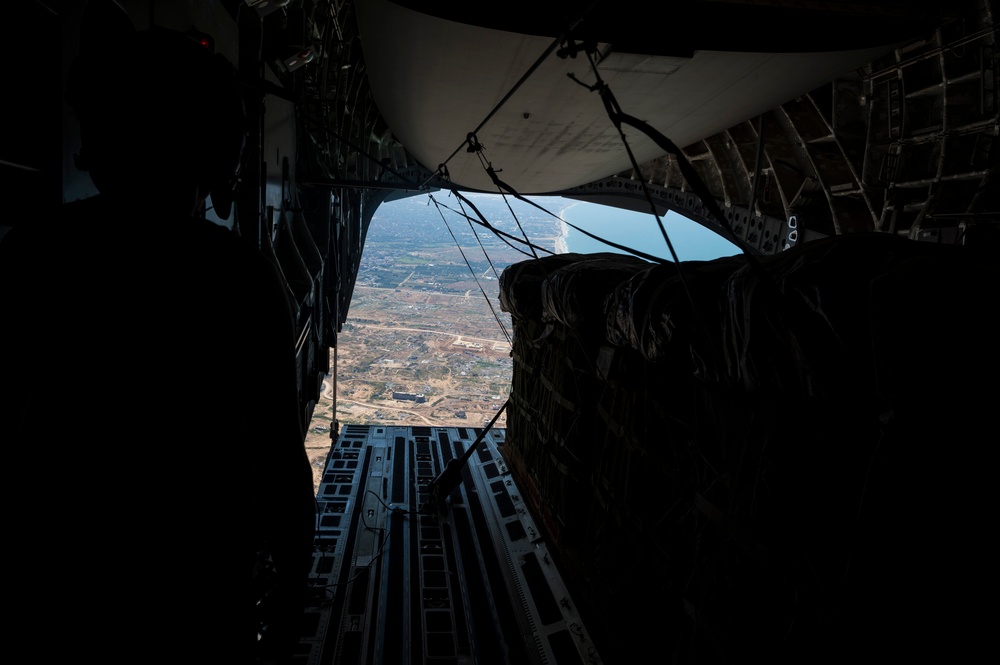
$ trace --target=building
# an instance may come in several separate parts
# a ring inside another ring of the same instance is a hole
[[[417,403],[426,403],[426,398],[424,394],[411,393],[405,392],[394,392],[392,394],[392,399],[396,400],[413,401]]]

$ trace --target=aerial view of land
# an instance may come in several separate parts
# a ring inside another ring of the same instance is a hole
[[[512,368],[510,316],[499,309],[499,276],[507,265],[532,258],[531,250],[512,241],[510,245],[482,226],[471,225],[459,213],[477,217],[470,207],[443,193],[434,193],[432,202],[426,194],[383,204],[375,213],[367,236],[347,320],[331,353],[331,374],[325,379],[323,395],[315,410],[306,443],[317,477],[338,425],[367,424],[481,427],[495,417],[510,393]],[[521,201],[474,194],[469,198],[493,227],[553,252],[559,244],[562,224],[556,218]],[[545,208],[558,215],[561,199],[546,199]],[[504,428],[507,414],[501,413],[495,426]]]

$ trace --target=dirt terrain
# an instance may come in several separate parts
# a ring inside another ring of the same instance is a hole
[[[412,328],[405,330],[376,325],[355,324],[341,336],[338,354],[338,393],[334,401],[333,376],[327,378],[306,437],[306,447],[312,463],[317,488],[331,442],[331,432],[346,424],[363,424],[480,427],[492,419],[507,398],[510,382],[510,346],[505,341]],[[393,398],[393,392],[413,395],[416,399]],[[504,428],[507,414],[501,414],[495,426]]]

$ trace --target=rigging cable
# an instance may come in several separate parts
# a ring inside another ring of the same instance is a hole
[[[477,142],[475,151],[480,163],[494,182],[496,184],[498,180],[491,163],[485,159],[483,146]],[[526,233],[523,228],[518,217],[510,205],[510,203],[498,185],[498,189],[502,197],[518,228],[527,242],[528,238]],[[537,253],[532,249],[533,258],[538,259]],[[532,247],[529,241],[529,247]]]
[[[535,247],[530,242],[519,221],[504,193],[504,189],[515,198],[527,204],[532,206],[593,239],[654,263],[666,264],[670,262],[663,259],[613,242],[591,233],[568,222],[558,215],[550,211],[544,207],[520,194],[509,185],[498,178],[497,172],[483,154],[485,151],[482,145],[470,134],[475,146],[475,150],[482,166],[497,187],[507,206],[525,237],[525,241],[532,247]],[[596,366],[595,360],[585,353],[584,355],[590,365],[592,372]],[[685,283],[685,291],[690,302],[692,300]],[[454,189],[456,196],[461,196]],[[472,206],[471,201],[464,199]],[[696,309],[692,302],[692,309]],[[683,284],[683,273],[681,277]],[[547,273],[546,278],[550,277]],[[481,215],[477,210],[477,214]]]
[[[529,241],[525,232],[511,206],[504,193],[505,190],[516,198],[554,217],[570,227],[577,230],[591,238],[620,250],[634,255],[654,263],[670,263],[659,257],[657,257],[614,243],[582,229],[568,222],[535,202],[528,199],[521,195],[506,183],[501,180],[497,174],[498,172],[484,155],[485,151],[476,134],[486,121],[484,121],[476,131],[468,133],[466,141],[463,146],[468,145],[468,152],[475,152],[483,168],[496,186],[503,197],[505,202],[515,219],[519,228],[524,236],[530,247],[534,247]],[[685,293],[698,321],[700,326],[707,336],[707,331],[704,331],[705,326],[697,312],[697,308],[694,302],[687,285],[684,274],[678,265],[678,274],[682,282]],[[649,200],[655,216],[673,257],[675,264],[679,264],[679,262],[660,219],[656,212],[655,208],[652,204],[651,198],[645,184],[643,188],[648,201]],[[621,129],[620,122],[615,122],[622,136],[623,141],[635,168],[637,172],[641,172],[638,167],[635,158],[632,154],[627,142],[624,141],[624,134]],[[576,45],[571,41],[568,46],[560,51],[560,57],[564,54],[574,55],[576,51]],[[448,159],[449,161],[461,149],[461,145]],[[461,196],[454,188],[453,190],[459,200],[463,200]],[[469,202],[471,207],[475,210],[478,215],[482,218],[481,213]],[[439,166],[439,171],[447,168],[446,163]],[[492,230],[492,227],[486,222],[486,226]],[[612,120],[615,121],[615,116],[612,114]],[[537,260],[537,254],[533,252],[533,254]],[[448,231],[451,232],[450,226]],[[523,82],[524,78],[519,83]],[[610,90],[607,91],[610,95]],[[498,107],[502,106],[503,102]],[[485,218],[482,219],[485,223]],[[495,108],[493,112],[497,110]],[[593,67],[593,62],[591,62]],[[506,96],[504,101],[506,101]],[[725,221],[723,217],[723,222]]]
[[[469,152],[475,152],[484,168],[502,195],[504,189],[516,198],[535,207],[570,227],[597,241],[633,255],[655,263],[665,263],[664,259],[621,245],[600,237],[570,223],[536,203],[525,198],[497,177],[497,172],[485,158],[483,146],[478,139],[478,133],[489,121],[509,100],[513,95],[533,74],[544,61],[558,49],[558,57],[575,57],[578,51],[576,44],[570,37],[573,31],[598,4],[601,0],[594,0],[576,20],[571,22],[567,30],[556,38],[525,72],[504,96],[475,128],[466,134],[466,138],[440,165],[434,174],[419,185],[418,189],[426,189],[429,182],[436,177],[447,177],[447,164],[464,148]],[[484,226],[499,236],[498,231],[492,227],[470,201],[458,193],[457,189],[451,188],[458,200],[467,202],[481,219]],[[504,200],[512,214],[534,258],[538,258],[535,245],[531,243],[505,197]],[[677,258],[671,247],[671,253],[677,263]]]
[[[512,345],[512,341],[511,337],[481,284],[475,272],[465,254],[458,240],[437,204],[437,202],[432,195],[428,195],[431,201],[434,202],[441,218],[453,239],[473,277],[476,282],[503,334],[508,343]]]
[[[507,206],[525,237],[526,242],[528,238],[503,192],[504,188],[515,198],[530,205],[594,239],[653,262],[665,262],[664,260],[612,242],[590,233],[571,224],[539,204],[524,197],[507,184],[500,180],[496,175],[497,171],[493,169],[492,164],[485,158],[483,146],[476,142],[477,152],[481,164],[497,187]],[[583,355],[589,365],[589,371],[596,371],[596,362],[585,349]],[[538,263],[545,273],[546,280],[552,276],[543,263]],[[535,256],[536,262],[539,257]]]
[[[480,225],[494,233],[497,237],[514,250],[530,258],[534,257],[527,252],[513,245],[510,241],[529,245],[534,253],[535,250],[548,254],[555,254],[551,250],[535,245],[529,241],[520,239],[493,226],[482,214],[472,201],[462,195],[456,188],[451,191],[463,205],[467,205],[475,212],[479,219],[475,219],[466,215],[464,215],[469,222]],[[437,205],[454,213],[460,215],[464,214],[439,202]]]
[[[726,238],[741,248],[749,266],[760,273],[765,274],[759,263],[740,238],[733,233],[727,219],[709,190],[687,158],[675,144],[647,123],[623,112],[610,88],[602,78],[593,57],[594,48],[585,48],[587,58],[596,80],[594,86],[588,86],[579,80],[570,72],[567,76],[579,84],[599,94],[611,121],[618,131],[644,195],[678,269],[677,273],[696,322],[706,340],[712,339],[698,306],[690,290],[687,277],[678,260],[675,251],[653,201],[649,188],[623,129],[622,124],[629,124],[653,139],[661,149],[675,156],[685,179],[726,232]],[[714,344],[708,344],[719,376],[724,376],[722,370],[722,355]]]
[[[624,134],[622,124],[631,125],[653,140],[664,151],[674,156],[684,178],[725,232],[724,237],[741,249],[749,264],[756,270],[762,270],[755,256],[745,242],[733,232],[728,220],[708,188],[686,156],[671,140],[644,121],[623,112],[610,88],[601,77],[593,58],[592,51],[588,49],[587,56],[596,80],[594,86],[589,86],[578,79],[571,73],[566,76],[590,90],[599,92],[601,99],[612,122],[619,132],[635,171],[641,176],[641,170]],[[666,234],[651,198],[645,179],[640,177],[642,189],[666,239]]]
[[[575,21],[571,22],[567,31],[555,38],[543,52],[477,126],[443,163],[444,166],[469,144],[471,151],[475,151],[470,142],[474,137],[507,102],[514,94],[533,74],[543,62],[567,40],[568,36],[591,11],[599,4],[600,0],[594,0],[580,15]],[[421,188],[424,188],[433,177],[421,183]]]
[[[461,201],[459,201],[459,206],[462,210],[462,214],[466,219],[467,223],[482,251],[495,277],[499,280],[500,276],[488,254],[488,253],[482,242],[471,221],[467,215],[466,215],[463,207]]]
[[[492,168],[488,161],[481,157],[485,170],[499,189],[506,190],[511,196],[536,208],[594,240],[654,263],[668,263],[665,259],[622,245],[601,237],[583,229],[569,222],[535,202],[523,196],[506,183],[496,176],[497,171]]]

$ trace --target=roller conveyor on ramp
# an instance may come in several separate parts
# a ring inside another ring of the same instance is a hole
[[[318,491],[319,523],[312,579],[314,589],[296,662],[315,664],[413,664],[444,665],[598,664],[602,663],[546,544],[501,456],[506,430],[472,428],[347,425],[332,446]],[[481,434],[483,439],[462,468],[462,481],[448,496],[442,509],[432,498],[430,486],[451,460],[460,459]]]

